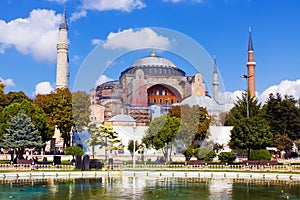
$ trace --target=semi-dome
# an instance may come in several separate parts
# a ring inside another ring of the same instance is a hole
[[[164,57],[156,56],[151,55],[151,56],[144,57],[137,60],[130,66],[133,67],[147,67],[151,66],[158,67],[167,67],[176,68],[176,65],[172,62]]]
[[[107,121],[110,122],[135,122],[135,121],[131,116],[124,114],[120,114],[116,115]]]

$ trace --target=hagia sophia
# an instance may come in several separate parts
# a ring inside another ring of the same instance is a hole
[[[110,124],[122,140],[123,145],[127,145],[129,140],[136,140],[140,141],[144,135],[147,128],[147,124],[156,117],[166,114],[168,110],[175,105],[199,105],[206,108],[210,116],[214,116],[209,130],[210,134],[210,140],[214,140],[213,142],[221,144],[222,143],[226,146],[230,139],[230,131],[232,127],[223,126],[222,121],[219,117],[220,113],[228,112],[234,106],[230,102],[221,105],[218,100],[219,90],[218,72],[215,57],[214,60],[213,81],[212,83],[204,83],[201,71],[192,75],[188,75],[174,63],[167,58],[157,55],[154,48],[149,54],[136,60],[129,66],[124,66],[125,70],[121,72],[117,80],[106,82],[99,85],[90,91],[91,109],[90,122],[103,125]],[[56,88],[68,88],[68,80],[69,76],[68,67],[68,26],[65,11],[63,17],[59,30],[59,41],[57,45],[57,59]],[[255,96],[255,70],[254,53],[251,32],[249,28],[248,55],[248,61],[247,63],[248,73],[246,77],[248,81],[248,89],[251,96]],[[213,84],[213,94],[209,94],[205,84]],[[85,147],[85,151],[89,151],[89,147],[84,144],[79,144]]]
[[[205,96],[205,85],[203,82],[201,73],[197,73],[192,76],[186,76],[185,72],[177,67],[174,63],[166,58],[155,55],[154,50],[153,49],[151,55],[139,59],[126,69],[120,73],[120,76],[118,80],[107,82],[97,86],[96,90],[91,90],[92,107],[91,122],[100,123],[106,122],[116,115],[121,114],[127,114],[135,120],[138,125],[145,125],[152,120],[154,116],[166,113],[167,109],[176,104],[179,104],[183,101],[192,96]],[[216,94],[218,85],[217,76],[215,80]]]

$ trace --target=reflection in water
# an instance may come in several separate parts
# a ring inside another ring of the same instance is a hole
[[[253,199],[257,200],[266,199],[300,199],[300,187],[299,183],[291,184],[294,182],[280,182],[264,181],[256,182],[252,180],[211,179],[193,178],[162,178],[140,177],[126,177],[79,178],[75,179],[48,179],[26,180],[0,180],[0,200],[4,199],[41,200],[46,198],[48,200],[60,200],[64,199],[76,200],[82,199],[86,200],[103,199],[118,200],[116,199],[151,200],[157,199],[162,200],[193,200],[197,199],[220,200],[235,199],[233,200],[248,199]]]
[[[209,199],[214,200],[214,199],[223,200],[231,199],[233,183],[233,180],[231,179],[214,179],[210,181],[209,187],[210,197]]]

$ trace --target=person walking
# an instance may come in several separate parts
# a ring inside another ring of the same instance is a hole
[[[113,169],[113,155],[114,157],[112,150],[110,150],[108,162],[108,168]]]

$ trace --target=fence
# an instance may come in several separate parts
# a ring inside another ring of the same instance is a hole
[[[118,170],[122,171],[131,170],[142,171],[144,170],[149,171],[162,170],[177,171],[175,170],[181,171],[179,170],[195,171],[199,170],[206,171],[248,171],[257,172],[261,171],[288,172],[300,172],[300,165],[248,165],[240,164],[226,165],[206,164],[196,165],[174,164],[136,164],[135,167],[131,164],[124,164],[115,162],[112,170]],[[76,166],[72,165],[63,165],[41,164],[37,164],[33,165],[27,164],[0,164],[0,170],[45,170],[43,171],[51,170],[74,170]],[[108,170],[106,165],[102,170]]]

